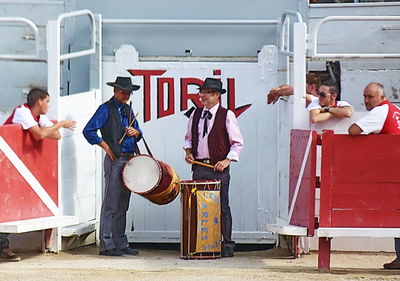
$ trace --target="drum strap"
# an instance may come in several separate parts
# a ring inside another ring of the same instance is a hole
[[[148,145],[147,144],[147,143],[144,138],[142,135],[142,137],[143,141],[147,151],[149,155],[153,157],[153,156],[150,150]]]
[[[138,146],[137,142],[135,142],[134,146],[135,154],[137,155],[141,154],[140,151],[139,147]]]

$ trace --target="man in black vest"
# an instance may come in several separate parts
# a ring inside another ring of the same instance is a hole
[[[101,212],[100,225],[100,255],[112,256],[133,255],[137,255],[138,251],[130,248],[127,239],[125,232],[126,228],[126,213],[128,209],[131,193],[128,189],[124,187],[122,180],[122,171],[125,164],[134,154],[135,150],[136,142],[141,139],[142,133],[137,121],[134,119],[134,115],[132,109],[127,103],[132,92],[138,90],[140,86],[132,84],[131,78],[127,77],[117,77],[116,81],[107,83],[107,85],[114,87],[114,95],[111,99],[100,106],[84,128],[83,133],[89,143],[99,145],[106,153],[104,161],[105,191]],[[102,137],[97,134],[100,129]]]
[[[239,156],[243,146],[243,141],[236,117],[233,112],[222,107],[219,103],[221,94],[225,94],[226,90],[222,88],[222,81],[212,78],[207,78],[199,89],[200,100],[203,104],[203,108],[197,108],[191,116],[188,125],[188,130],[185,136],[185,149],[186,153],[185,160],[187,163],[192,164],[193,176],[194,180],[221,180],[221,227],[223,239],[222,248],[222,257],[232,257],[234,253],[235,243],[232,239],[232,218],[229,203],[229,185],[230,179],[229,166],[231,161],[239,161]],[[214,169],[209,168],[198,164],[193,164],[192,160],[214,165]]]

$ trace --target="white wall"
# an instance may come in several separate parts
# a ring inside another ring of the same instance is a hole
[[[233,238],[238,242],[273,242],[273,236],[265,231],[266,224],[275,221],[277,208],[276,199],[277,172],[276,167],[276,135],[276,107],[265,105],[265,91],[277,84],[276,57],[276,47],[268,46],[261,52],[259,62],[255,63],[223,62],[137,62],[138,57],[130,47],[124,46],[125,51],[117,52],[116,59],[103,64],[103,82],[114,81],[117,75],[130,76],[126,69],[167,70],[164,74],[154,77],[150,80],[151,92],[151,120],[144,122],[143,86],[144,82],[143,77],[138,76],[134,77],[134,82],[142,87],[132,97],[134,110],[139,112],[139,122],[147,142],[156,158],[172,166],[176,171],[182,180],[191,179],[190,166],[184,162],[184,151],[182,150],[188,119],[183,115],[186,110],[181,110],[181,79],[214,77],[221,78],[226,89],[228,77],[235,80],[235,108],[248,104],[252,105],[237,118],[244,138],[245,145],[239,162],[231,165],[230,201],[233,214]],[[143,241],[160,242],[179,241],[180,217],[180,209],[179,198],[169,205],[158,206],[135,194],[132,198],[127,226],[129,231],[133,225],[135,231],[128,232],[130,241]],[[157,77],[169,77],[174,79],[174,114],[161,118],[157,118]],[[104,101],[112,95],[112,87],[104,87]],[[222,96],[222,105],[226,107],[229,93]],[[190,93],[197,93],[197,86],[189,86]],[[213,76],[213,70],[221,70],[221,75]],[[189,101],[188,109],[194,105]],[[143,153],[145,148],[140,144]]]

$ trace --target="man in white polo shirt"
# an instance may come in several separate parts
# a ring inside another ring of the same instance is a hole
[[[28,94],[27,99],[27,103],[15,108],[12,114],[3,125],[12,124],[21,124],[23,129],[27,131],[36,137],[41,139],[45,138],[60,139],[61,137],[59,130],[61,128],[67,128],[72,130],[75,128],[76,122],[72,120],[65,120],[54,123],[50,121],[46,115],[49,107],[49,94],[42,89],[34,88]],[[21,260],[21,257],[17,255],[11,250],[9,246],[8,233],[0,233],[0,260],[13,262]]]
[[[317,99],[312,101],[307,107],[307,111],[309,111],[310,117],[310,121],[313,123],[318,123],[326,121],[335,118],[348,118],[352,116],[353,110],[352,106],[348,102],[344,101],[337,101],[337,96],[339,92],[338,87],[333,82],[328,80],[322,83],[317,94],[320,97]]]
[[[306,76],[306,84],[305,95],[306,107],[313,101],[318,99],[317,93],[321,83],[321,79],[317,74],[313,73],[307,73]],[[267,95],[267,104],[275,104],[281,97],[290,96],[294,94],[294,90],[292,86],[286,84],[278,87],[272,88]]]
[[[61,128],[67,128],[72,130],[75,128],[76,122],[72,120],[63,120],[55,123],[51,122],[45,114],[47,113],[49,106],[49,94],[45,91],[38,88],[33,88],[28,94],[27,99],[27,103],[15,108],[11,115],[4,124],[21,124],[24,130],[26,130],[38,138],[45,138],[60,139],[61,137],[59,130]]]
[[[350,126],[348,130],[349,134],[354,136],[362,134],[400,134],[400,109],[396,106],[392,104],[386,99],[383,85],[377,82],[373,82],[368,84],[364,90],[364,100],[365,106],[368,112],[365,116]],[[389,263],[382,265],[386,269],[400,269],[400,238],[395,238],[395,243],[396,259]]]

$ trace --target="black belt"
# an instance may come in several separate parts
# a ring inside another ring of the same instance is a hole
[[[211,164],[211,160],[209,159],[195,159],[196,161],[208,164]]]
[[[133,157],[134,155],[134,153],[121,153],[120,156],[125,157]]]

